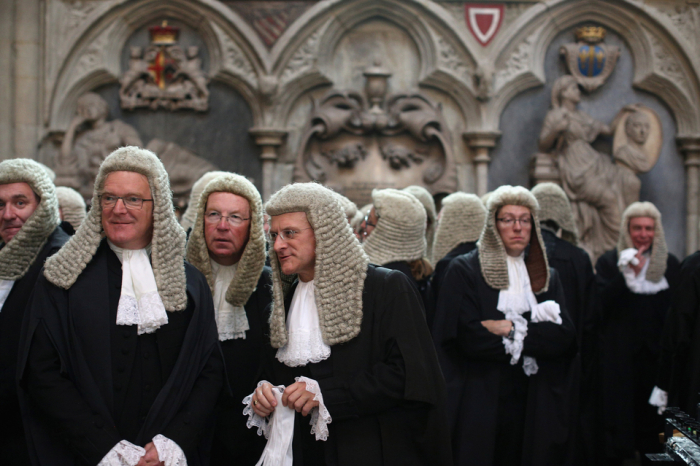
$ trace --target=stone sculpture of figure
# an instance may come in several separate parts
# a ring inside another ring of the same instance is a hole
[[[571,201],[576,217],[582,245],[594,259],[615,246],[619,233],[621,207],[624,202],[621,179],[623,168],[613,164],[611,157],[594,149],[591,144],[600,135],[611,135],[618,122],[619,116],[610,126],[596,120],[589,115],[577,109],[581,94],[574,76],[566,75],[556,80],[552,90],[552,108],[546,116],[540,136],[539,143],[540,151],[551,153],[558,162],[562,186]]]
[[[625,207],[631,203],[639,201],[641,182],[636,174],[649,171],[653,164],[643,146],[649,137],[651,126],[651,121],[649,115],[632,107],[632,111],[628,116],[625,122],[626,143],[615,150],[614,155],[617,165],[621,167],[621,189],[625,203]]]
[[[95,177],[103,160],[117,148],[125,146],[144,146],[136,130],[131,126],[119,120],[107,121],[109,112],[107,103],[102,97],[95,93],[89,92],[80,97],[77,102],[77,112],[64,136],[57,172],[61,177],[62,184],[79,189],[82,194],[87,197],[91,196]]]

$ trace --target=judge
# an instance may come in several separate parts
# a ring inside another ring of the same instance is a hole
[[[700,318],[700,250],[685,258],[680,266],[680,277],[665,324],[661,342],[661,356],[658,387],[668,393],[668,406],[680,407],[684,412],[692,414],[696,412],[697,406],[700,401]]]
[[[259,387],[246,400],[250,426],[258,426],[271,437],[264,454],[293,454],[294,465],[451,465],[444,403],[445,397],[443,380],[416,293],[405,274],[371,265],[355,237],[333,192],[315,183],[299,183],[284,187],[269,199],[265,209],[271,217],[270,235],[273,276],[273,301],[269,332],[270,340],[266,350]],[[264,418],[274,412],[273,426]],[[282,443],[279,450],[274,448],[273,438]],[[293,430],[292,446],[287,448]]]
[[[576,349],[574,326],[565,308],[563,291],[556,271],[549,268],[539,227],[537,200],[523,187],[501,186],[489,198],[486,222],[475,251],[454,259],[448,268],[440,293],[433,330],[433,336],[448,387],[448,402],[455,463],[461,465],[538,465],[563,463],[569,438],[568,419],[559,416],[567,401],[559,395],[566,382],[566,371]]]
[[[473,194],[458,192],[449,195],[443,199],[436,232],[433,254],[435,264],[435,271],[432,278],[432,288],[433,296],[437,299],[442,281],[449,265],[454,258],[467,253],[476,248],[476,244],[485,222],[486,210],[479,197]],[[429,318],[429,325],[433,324]]]
[[[628,207],[623,214],[617,248],[604,253],[596,263],[596,279],[602,307],[601,350],[601,364],[605,421],[606,454],[610,463],[622,463],[624,459],[633,456],[635,449],[642,455],[659,451],[658,434],[663,431],[663,418],[657,413],[658,407],[666,405],[665,394],[654,389],[657,378],[657,365],[660,355],[660,342],[665,320],[679,277],[679,264],[677,259],[667,251],[660,211],[650,202],[635,202]]]
[[[199,465],[205,461],[208,431],[215,404],[223,382],[223,368],[210,289],[202,274],[184,261],[186,235],[175,218],[167,172],[155,153],[135,147],[122,147],[111,154],[102,163],[94,185],[93,208],[79,229],[60,251],[49,259],[29,301],[20,347],[19,371],[20,398],[33,464],[70,465]]]
[[[573,440],[567,463],[586,464],[596,465],[601,461],[597,456],[601,439],[597,438],[600,422],[600,390],[598,376],[596,351],[599,326],[597,319],[597,293],[593,269],[589,255],[582,249],[578,247],[578,234],[573,213],[567,195],[560,186],[553,183],[540,183],[531,190],[540,205],[539,217],[549,265],[557,270],[562,284],[568,310],[577,332],[578,353],[571,365],[569,375],[570,417]]]
[[[425,232],[426,244],[425,257],[433,264],[433,246],[437,225],[437,212],[435,202],[433,197],[427,189],[421,186],[412,185],[403,189],[403,191],[410,193],[423,205],[426,213],[426,225]]]
[[[271,284],[270,269],[264,265],[266,256],[261,196],[253,184],[241,175],[226,173],[216,177],[207,184],[201,193],[192,232],[187,245],[187,260],[205,275],[213,297],[219,338],[231,389],[223,391],[216,410],[216,424],[211,461],[212,465],[255,464],[263,450],[264,440],[246,427],[240,401],[255,388],[264,337],[263,332],[268,316],[265,309],[271,300]]]
[[[426,242],[425,235],[427,215],[424,208],[417,198],[408,192],[391,189],[376,190],[372,192],[373,205],[365,222],[365,240],[362,246],[371,263],[377,265],[404,273],[411,281],[422,299],[427,315],[432,315],[434,300],[430,284],[430,278],[434,270],[426,255]]]
[[[68,236],[59,226],[58,204],[53,183],[40,164],[28,159],[13,159],[0,162],[0,418],[2,422],[0,429],[0,465],[26,465],[30,464],[17,395],[15,376],[17,367],[19,336],[27,302],[46,258],[54,254],[68,240]]]

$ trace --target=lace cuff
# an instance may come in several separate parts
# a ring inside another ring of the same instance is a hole
[[[314,394],[314,401],[319,401],[319,406],[311,410],[311,418],[310,422],[311,428],[311,434],[315,434],[316,441],[317,440],[327,441],[329,433],[328,426],[332,421],[331,415],[330,414],[324,403],[320,387],[317,381],[304,377],[297,377],[294,379],[298,382],[306,382],[306,390]]]
[[[649,404],[658,408],[658,414],[661,415],[665,410],[667,406],[668,400],[668,396],[667,392],[655,386],[652,391],[651,395],[648,401]]]
[[[129,442],[125,440],[122,440],[113,447],[102,459],[97,466],[136,466],[139,461],[146,453],[145,449]]]
[[[520,315],[514,312],[508,312],[505,316],[507,320],[510,320],[514,326],[515,332],[512,340],[506,337],[503,337],[503,345],[504,343],[506,353],[511,355],[511,365],[515,365],[519,360],[522,352],[524,339],[527,334],[527,321]]]
[[[269,417],[264,418],[255,413],[252,407],[252,402],[253,392],[242,400],[242,404],[246,405],[243,411],[243,416],[250,416],[246,422],[247,429],[257,427],[257,432],[259,436],[264,435],[267,440],[269,438],[271,427]],[[263,384],[270,383],[264,380],[259,382],[256,388],[260,388]]]
[[[160,434],[159,434],[152,439],[158,453],[159,459],[165,466],[187,466],[187,460],[183,451],[177,443],[170,439]]]

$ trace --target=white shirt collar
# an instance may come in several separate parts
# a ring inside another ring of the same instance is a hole
[[[304,366],[309,363],[316,363],[326,359],[330,356],[331,348],[323,341],[315,298],[315,290],[314,281],[304,282],[299,280],[291,302],[286,324],[289,337],[286,345],[278,349],[276,356],[279,361],[290,367]]]
[[[226,300],[226,295],[231,282],[235,276],[237,268],[237,264],[227,266],[219,264],[211,258],[210,260],[214,282],[214,289],[213,298],[218,332],[220,341],[224,341],[232,339],[246,339],[246,330],[249,330],[249,323],[243,306],[234,306]]]
[[[119,248],[108,239],[108,245],[117,256],[122,264],[122,282],[120,298],[117,313],[117,325],[138,325],[138,335],[146,333],[152,333],[162,326],[168,323],[168,317],[158,291],[152,267],[149,259],[150,245],[143,249],[134,250]]]
[[[15,282],[14,280],[0,280],[0,311],[1,311],[10,293]]]

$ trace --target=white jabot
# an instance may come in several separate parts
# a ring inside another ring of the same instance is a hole
[[[149,257],[150,251],[150,246],[144,249],[132,250],[119,248],[107,239],[110,248],[114,251],[122,264],[122,280],[121,293],[117,313],[117,325],[138,325],[138,335],[146,333],[153,333],[160,327],[168,323],[168,317],[158,291]]]
[[[228,288],[236,273],[237,264],[226,266],[219,264],[213,260],[210,260],[214,279],[214,292],[213,296],[219,340],[224,341],[232,339],[246,339],[246,330],[249,330],[249,323],[243,306],[234,306],[226,300],[226,296]]]
[[[11,280],[0,280],[0,311],[1,311],[11,291],[15,281]]]
[[[304,366],[309,363],[316,363],[329,358],[332,349],[323,341],[319,321],[314,292],[314,281],[304,282],[300,280],[293,296],[287,318],[288,341],[286,345],[278,349],[276,357],[279,361],[290,367]]]
[[[497,309],[505,314],[505,319],[511,321],[515,330],[513,340],[503,336],[503,342],[507,354],[511,354],[511,364],[516,364],[520,358],[524,344],[524,339],[527,335],[528,321],[521,315],[526,312],[531,311],[531,322],[552,322],[558,324],[562,323],[559,304],[551,300],[538,303],[531,287],[529,276],[524,260],[524,253],[517,257],[506,256],[509,279],[509,285],[508,289],[500,291]],[[523,371],[529,376],[538,373],[538,366],[535,358],[524,356],[523,363]]]
[[[638,250],[633,248],[629,248],[620,252],[619,256],[618,265],[622,272],[628,288],[634,293],[652,295],[669,288],[669,285],[666,278],[663,276],[659,282],[653,282],[646,280],[646,275],[650,262],[650,252],[643,253],[646,259],[645,263],[640,273],[636,275],[630,264],[634,265],[638,265],[639,261],[636,257]]]

